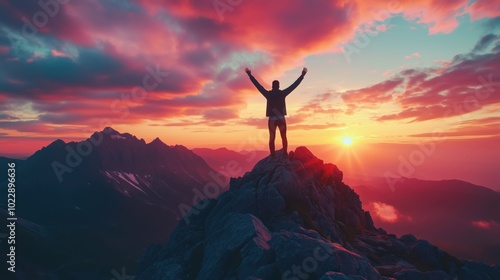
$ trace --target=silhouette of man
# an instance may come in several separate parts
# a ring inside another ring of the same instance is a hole
[[[285,116],[287,113],[285,100],[286,96],[292,92],[302,81],[307,72],[307,68],[303,68],[301,76],[291,85],[287,88],[281,91],[279,81],[275,80],[272,83],[272,90],[267,90],[257,81],[248,68],[245,68],[245,71],[254,85],[267,100],[266,111],[266,116],[270,118],[268,120],[269,136],[269,148],[271,156],[275,158],[275,144],[276,128],[279,127],[285,157],[288,157],[287,147],[288,143],[286,133],[286,123]]]

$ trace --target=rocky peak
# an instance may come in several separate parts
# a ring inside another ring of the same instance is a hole
[[[363,211],[359,197],[349,186],[342,183],[343,173],[334,165],[325,163],[316,157],[306,147],[299,147],[286,158],[280,150],[275,158],[267,157],[258,162],[250,173],[230,181],[230,189],[215,199],[203,200],[192,208],[179,223],[166,246],[154,245],[148,248],[140,263],[137,279],[441,279],[470,279],[471,273],[481,273],[494,276],[500,275],[500,267],[460,261],[423,240],[418,240],[409,234],[400,238],[375,228],[368,212]]]
[[[160,138],[156,137],[153,141],[148,144],[148,145],[159,146],[167,146]]]
[[[242,177],[231,182],[230,191],[245,188],[254,184],[257,197],[258,208],[257,216],[267,222],[273,228],[282,229],[284,220],[293,219],[298,219],[300,226],[308,229],[315,230],[325,238],[341,243],[348,238],[343,232],[349,228],[349,232],[359,232],[363,231],[376,232],[368,212],[363,211],[359,197],[356,193],[342,182],[343,174],[334,164],[326,164],[315,156],[306,147],[300,147],[289,154],[289,159],[284,159],[279,152],[276,158],[267,157],[256,164],[253,170]],[[293,228],[285,228],[289,230],[296,230]],[[293,222],[291,226],[297,226]]]

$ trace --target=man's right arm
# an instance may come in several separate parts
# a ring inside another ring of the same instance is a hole
[[[263,96],[267,98],[267,94],[268,92],[257,80],[251,73],[251,72],[247,67],[245,70],[249,77],[251,81],[254,85],[259,91]]]

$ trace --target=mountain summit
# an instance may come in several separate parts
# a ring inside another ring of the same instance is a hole
[[[359,196],[348,186],[342,182],[343,174],[335,165],[325,163],[316,157],[306,147],[299,147],[286,159],[279,152],[276,158],[267,157],[258,162],[252,171],[237,179],[231,179],[230,188],[216,199],[207,199],[194,206],[178,224],[165,246],[153,245],[148,248],[140,262],[137,279],[322,279],[500,279],[500,266],[490,266],[486,264],[458,259],[441,250],[424,240],[418,240],[412,235],[405,235],[399,238],[375,227],[369,213],[363,210]]]

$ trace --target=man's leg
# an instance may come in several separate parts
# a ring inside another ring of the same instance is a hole
[[[269,148],[271,156],[274,157],[275,155],[275,143],[276,125],[274,120],[270,120],[269,118],[268,122],[269,134]]]
[[[280,133],[282,140],[282,144],[284,152],[285,157],[289,157],[288,156],[287,148],[288,144],[286,133],[287,130],[286,125],[286,121],[283,119],[284,120],[280,120],[278,125],[279,127]]]

